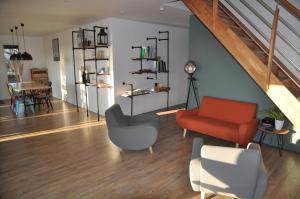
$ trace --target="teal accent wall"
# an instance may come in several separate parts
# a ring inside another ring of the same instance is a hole
[[[258,111],[274,106],[271,100],[264,93],[256,83],[243,68],[227,50],[194,15],[190,17],[190,53],[190,60],[195,61],[198,67],[194,77],[197,79],[196,84],[197,89],[196,94],[201,103],[202,96],[210,96],[233,99],[242,101],[255,102],[258,106]],[[291,143],[291,136],[285,136],[286,148],[296,151],[300,151],[300,143]],[[188,108],[196,107],[195,95],[191,94],[189,100]],[[273,137],[266,137],[265,143],[274,145],[277,141],[275,136]],[[260,133],[257,133],[255,140],[258,140]],[[259,118],[263,117],[258,114]]]

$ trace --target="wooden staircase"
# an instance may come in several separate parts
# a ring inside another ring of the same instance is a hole
[[[261,42],[220,2],[217,0],[182,0],[185,4],[222,44],[232,55],[256,82],[269,97],[281,110],[297,129],[300,129],[300,82],[286,66],[278,59],[272,53],[271,58],[269,63],[270,50]]]

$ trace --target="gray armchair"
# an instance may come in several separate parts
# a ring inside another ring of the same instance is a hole
[[[248,199],[262,199],[267,187],[268,176],[263,162],[259,145],[251,143],[249,143],[247,149],[203,145],[203,140],[200,138],[195,138],[193,145],[193,150],[190,165],[190,179],[191,185],[194,191],[201,192],[201,199],[205,199],[205,193],[210,193],[228,196],[230,197]]]
[[[152,154],[152,145],[156,142],[159,130],[159,119],[156,115],[152,114],[141,115],[133,116],[128,116],[124,115],[119,105],[115,104],[105,111],[105,116],[108,129],[108,134],[110,139],[115,145],[121,149],[130,150],[142,150],[148,148]]]

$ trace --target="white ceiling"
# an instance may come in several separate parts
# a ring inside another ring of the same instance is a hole
[[[25,35],[35,35],[40,36],[58,32],[80,25],[109,17],[117,17],[134,20],[187,27],[189,23],[189,14],[181,1],[174,3],[166,4],[169,0],[0,0],[0,34],[10,34],[9,29],[23,22],[25,25]]]

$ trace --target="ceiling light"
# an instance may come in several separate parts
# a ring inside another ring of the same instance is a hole
[[[23,38],[24,52],[21,56],[21,59],[24,60],[32,60],[32,56],[28,53],[27,54],[26,48],[24,34],[24,23],[21,23],[22,33]]]

